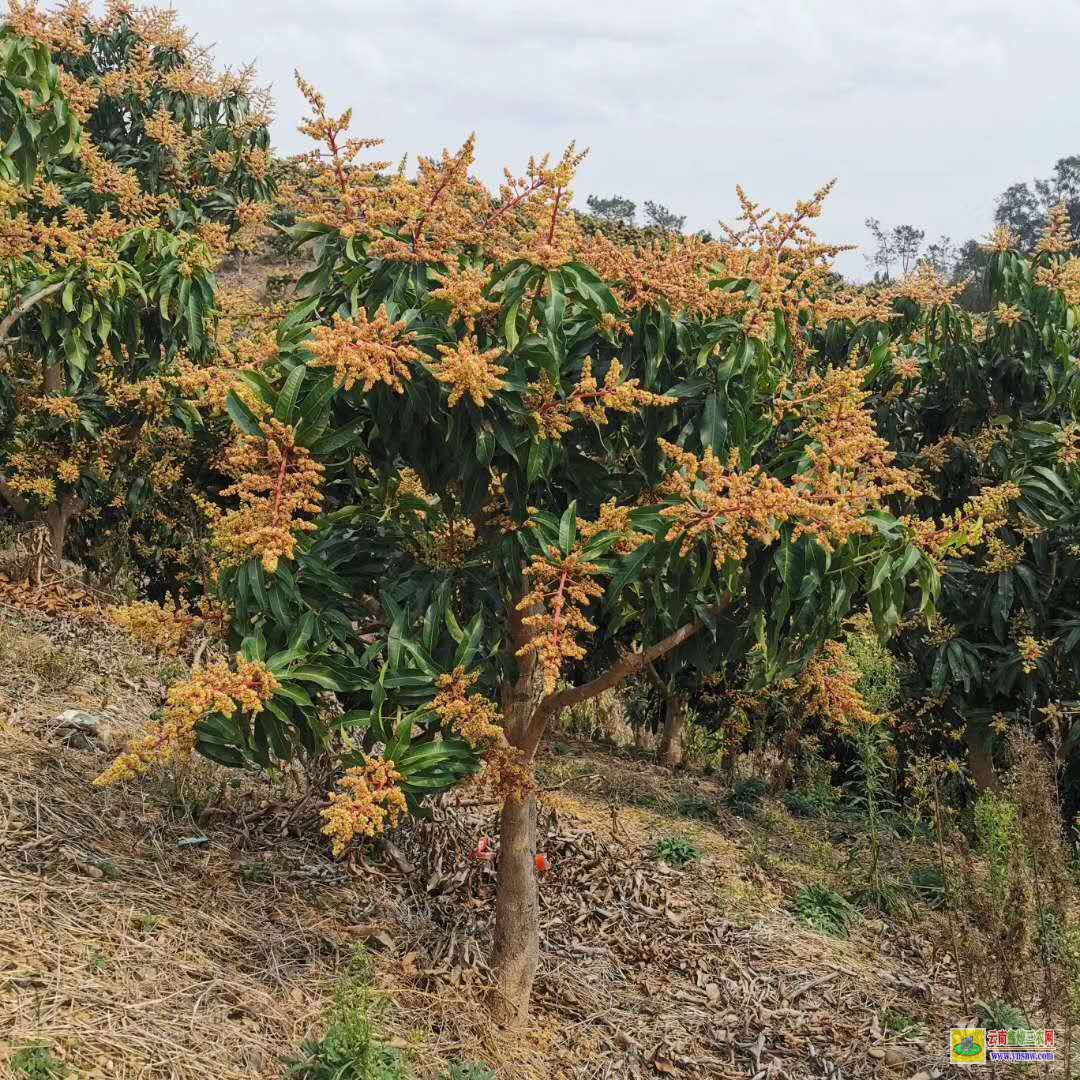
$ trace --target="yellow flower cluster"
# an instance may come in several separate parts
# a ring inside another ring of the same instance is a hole
[[[447,516],[427,531],[418,531],[413,538],[421,561],[436,569],[454,569],[463,566],[470,553],[476,546],[476,527],[470,520]]]
[[[1038,285],[1061,292],[1066,303],[1071,307],[1080,306],[1080,259],[1070,258],[1063,262],[1055,262],[1047,267],[1036,268],[1036,281]]]
[[[551,693],[556,687],[565,660],[582,659],[586,654],[575,635],[593,633],[596,628],[584,615],[584,608],[603,595],[603,589],[594,579],[600,568],[584,559],[580,542],[567,556],[554,552],[534,555],[525,573],[530,583],[530,591],[517,603],[517,610],[527,613],[521,621],[530,631],[529,641],[516,653],[520,657],[536,654],[546,693]]]
[[[856,664],[841,641],[832,640],[825,643],[821,650],[810,660],[796,681],[795,701],[803,710],[842,731],[850,731],[860,726],[869,726],[880,722],[881,718],[870,709],[858,687],[860,673]]]
[[[593,522],[579,522],[579,528],[582,539],[588,540],[602,532],[609,532],[618,537],[612,549],[617,555],[627,555],[651,539],[649,535],[635,530],[630,522],[631,508],[618,506],[615,500],[611,499],[601,505],[597,519]]]
[[[458,666],[451,673],[441,675],[437,680],[438,692],[431,706],[444,725],[459,734],[474,748],[505,742],[501,715],[497,705],[482,693],[469,693],[478,678],[478,673],[466,673],[463,667]]]
[[[448,321],[451,325],[461,319],[471,334],[475,329],[476,321],[492,318],[499,312],[499,305],[484,296],[491,278],[493,266],[459,266],[455,259],[446,273],[434,274],[439,286],[431,291],[431,298],[450,304]]]
[[[408,364],[420,362],[424,356],[409,344],[415,335],[406,332],[404,321],[391,322],[384,304],[370,320],[362,307],[351,321],[335,315],[332,324],[316,327],[309,347],[319,364],[333,368],[336,375],[336,385],[349,391],[358,381],[366,394],[378,383],[384,383],[397,393],[402,393],[411,376]]]
[[[332,850],[335,856],[340,856],[357,837],[372,837],[388,827],[392,827],[408,809],[404,794],[398,785],[402,778],[392,762],[364,755],[364,765],[348,768],[338,782],[338,790],[328,793],[329,805],[320,812],[325,823],[320,831],[333,840]]]
[[[1070,421],[1063,426],[1058,437],[1059,444],[1058,453],[1058,460],[1067,467],[1071,467],[1080,463],[1080,424]]]
[[[194,748],[196,740],[195,727],[201,720],[215,714],[230,718],[238,710],[249,717],[258,714],[272,697],[279,684],[274,676],[260,661],[248,661],[237,655],[235,671],[223,660],[194,671],[188,680],[174,685],[168,691],[163,719],[159,725],[149,725],[143,736],[130,744],[127,750],[92,782],[99,788],[131,779],[172,762],[187,760]]]
[[[1076,244],[1071,235],[1071,223],[1067,203],[1061,202],[1050,210],[1044,230],[1035,246],[1034,251],[1036,257],[1043,254],[1068,254]]]
[[[716,567],[746,559],[750,539],[765,545],[778,540],[783,524],[794,524],[793,539],[808,533],[827,550],[871,529],[864,514],[883,505],[887,497],[898,493],[915,494],[911,474],[893,465],[894,455],[876,433],[872,417],[863,405],[868,393],[861,387],[862,372],[847,368],[808,377],[798,398],[778,402],[778,412],[796,411],[800,414],[799,433],[807,439],[806,465],[787,484],[755,467],[742,472],[735,452],[725,464],[709,449],[701,459],[661,439],[660,447],[676,466],[665,482],[666,493],[679,501],[660,512],[682,537],[681,552],[686,555],[700,539],[709,544]]]
[[[1022,545],[1009,546],[1000,536],[990,536],[986,541],[986,550],[984,562],[978,569],[984,574],[994,574],[1011,570],[1017,566],[1023,559],[1023,549]]]
[[[523,801],[533,793],[536,787],[533,769],[523,756],[522,752],[506,743],[504,743],[485,754],[485,769],[479,781],[502,799],[508,799],[519,802]]]
[[[958,558],[971,554],[982,544],[987,533],[996,530],[1007,522],[1010,503],[1019,498],[1021,493],[1017,484],[1009,483],[986,488],[953,513],[944,517],[939,526],[931,519],[903,518],[912,533],[912,541],[937,562],[949,555]]]
[[[1017,651],[1020,658],[1022,670],[1028,675],[1035,670],[1038,662],[1045,654],[1050,643],[1036,638],[1029,633],[1018,638],[1016,642]]]
[[[475,336],[466,336],[453,345],[437,345],[442,360],[431,365],[431,371],[436,380],[451,387],[448,403],[453,408],[467,393],[477,407],[482,407],[499,391],[506,388],[500,377],[508,370],[494,361],[505,353],[502,348],[497,347],[480,352]]]
[[[296,533],[315,530],[315,524],[300,515],[318,513],[322,502],[320,486],[324,470],[307,449],[296,444],[294,429],[272,418],[259,424],[264,437],[241,435],[225,451],[222,468],[237,481],[222,491],[224,497],[238,497],[240,507],[223,515],[214,523],[214,543],[221,551],[239,561],[258,556],[267,573],[275,573],[280,557],[292,559],[295,550]]]
[[[193,636],[203,625],[203,620],[191,612],[189,603],[185,600],[174,603],[168,593],[164,603],[160,605],[151,601],[136,601],[130,604],[113,606],[108,613],[110,621],[142,644],[170,656],[178,656],[186,649]]]
[[[1008,327],[1014,326],[1022,320],[1022,313],[1018,307],[1001,302],[999,302],[995,309],[994,314],[996,321],[1001,325]]]
[[[525,396],[524,405],[540,437],[545,440],[557,441],[573,427],[573,418],[579,416],[600,426],[606,426],[608,422],[607,410],[631,414],[647,406],[661,407],[675,404],[675,399],[640,389],[638,379],[624,379],[622,367],[618,360],[612,360],[602,387],[592,373],[591,358],[583,360],[580,382],[567,397],[561,398],[548,373],[543,371],[539,381],[531,385]]]

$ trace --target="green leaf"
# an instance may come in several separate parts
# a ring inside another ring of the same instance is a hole
[[[561,517],[559,525],[559,548],[565,556],[569,554],[576,540],[577,531],[576,522],[576,500],[571,502],[569,506]]]
[[[234,392],[230,392],[226,399],[226,410],[236,425],[247,435],[258,437],[264,437],[257,417],[250,409]]]
[[[274,411],[274,418],[283,423],[289,423],[303,382],[306,375],[306,367],[302,364],[296,367],[289,375],[280,393]]]
[[[613,603],[624,589],[638,579],[646,562],[656,551],[657,546],[655,541],[649,541],[639,546],[629,555],[622,560],[616,573],[609,584],[605,598],[605,604],[609,605]]]

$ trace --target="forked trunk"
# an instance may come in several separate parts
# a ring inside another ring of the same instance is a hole
[[[501,820],[493,964],[496,980],[493,1009],[497,1019],[508,1026],[521,1026],[527,1021],[530,998],[539,960],[539,905],[535,863],[536,847],[536,804],[534,795],[523,800],[506,798],[501,814]]]
[[[969,723],[965,730],[965,740],[967,745],[969,770],[974,781],[978,792],[1001,792],[1001,785],[994,768],[992,755],[982,732]]]
[[[682,738],[687,715],[688,704],[686,696],[681,694],[675,694],[668,696],[660,752],[660,763],[672,769],[680,765],[683,757]]]

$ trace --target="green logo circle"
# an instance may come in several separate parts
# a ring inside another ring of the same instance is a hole
[[[970,1046],[966,1046],[961,1042],[953,1046],[954,1053],[960,1056],[976,1056],[982,1053],[983,1047],[977,1043],[973,1042]]]

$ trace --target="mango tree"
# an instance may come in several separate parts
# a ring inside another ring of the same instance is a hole
[[[225,764],[264,764],[332,746],[343,770],[323,816],[336,851],[382,830],[479,769],[502,800],[494,942],[495,1010],[508,1023],[524,1019],[540,955],[533,766],[545,731],[565,708],[589,700],[679,649],[704,666],[711,654],[748,659],[763,682],[798,669],[817,644],[836,633],[857,598],[870,594],[882,633],[896,627],[917,591],[928,605],[936,590],[936,569],[887,506],[912,493],[911,482],[875,432],[858,368],[814,368],[806,342],[832,253],[808,229],[826,192],[784,214],[744,204],[744,227],[721,244],[674,237],[630,249],[580,231],[568,208],[577,153],[530,162],[525,174],[490,192],[469,173],[473,146],[420,161],[417,175],[386,174],[360,157],[373,141],[351,139],[314,90],[303,86],[315,114],[304,126],[325,148],[297,211],[296,241],[310,245],[316,264],[302,284],[309,295],[279,327],[277,357],[260,372],[242,377],[258,401],[229,397],[237,433],[225,456],[236,477],[215,528],[224,565],[218,588],[231,604],[242,653],[236,670],[196,671],[196,684],[173,688],[164,723],[131,749],[102,781],[136,773],[194,747]],[[590,662],[590,648],[619,635],[630,644],[605,667]],[[341,708],[327,711],[311,694],[331,690]]]
[[[211,357],[216,307],[214,267],[229,246],[244,242],[266,213],[269,159],[264,107],[248,76],[217,76],[170,14],[115,4],[101,20],[74,3],[45,14],[32,5],[15,5],[0,30],[0,236],[0,495],[18,516],[48,523],[54,559],[62,557],[70,523],[84,513],[131,513],[175,485],[199,422],[173,377],[186,366],[203,364]]]
[[[974,317],[955,303],[965,283],[948,287],[926,272],[896,287],[887,322],[867,321],[822,346],[826,352],[838,342],[865,353],[878,419],[901,461],[922,473],[921,528],[929,550],[935,547],[943,582],[936,625],[907,627],[897,640],[919,708],[900,725],[910,744],[949,751],[950,743],[965,747],[971,776],[980,789],[998,786],[993,757],[1010,728],[1034,725],[1054,748],[1062,766],[1080,742],[1080,724],[1070,703],[1077,699],[1080,670],[1080,592],[1076,498],[1080,493],[1080,372],[1077,368],[1080,261],[1072,256],[1067,216],[1059,209],[1031,256],[1022,254],[1004,229],[989,239],[983,290],[990,298],[990,311]]]

